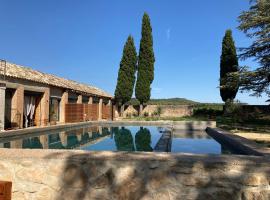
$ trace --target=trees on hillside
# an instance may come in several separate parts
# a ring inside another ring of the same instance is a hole
[[[134,44],[134,40],[132,36],[129,36],[125,44],[123,51],[122,59],[121,60],[118,75],[117,85],[115,91],[115,99],[119,106],[121,106],[121,114],[122,116],[123,109],[123,105],[131,99],[133,92],[135,81],[135,77],[137,65],[137,56],[136,49]]]
[[[142,109],[143,103],[145,103],[150,99],[151,93],[151,85],[154,79],[154,64],[155,60],[153,48],[153,44],[152,29],[150,21],[150,19],[147,13],[144,13],[143,19],[142,20],[142,24],[141,37],[139,54],[137,79],[135,91],[136,98],[139,100],[140,104],[140,114],[142,114]]]
[[[254,95],[259,96],[263,93],[270,95],[270,88],[269,90],[270,82],[270,13],[270,0],[251,0],[251,6],[249,10],[241,13],[239,20],[240,24],[238,28],[246,34],[249,38],[254,39],[252,43],[249,47],[240,49],[242,53],[240,54],[240,58],[244,59],[251,58],[255,58],[255,60],[259,62],[260,66],[253,71],[245,71],[241,75],[241,89],[244,90],[252,91]]]
[[[227,30],[223,39],[222,46],[222,54],[220,60],[220,95],[222,99],[224,102],[229,101],[227,100],[232,101],[235,97],[238,91],[239,85],[239,83],[238,76],[232,76],[232,73],[237,73],[239,69],[238,66],[238,60],[236,52],[236,50],[234,42],[232,35],[232,31],[231,30]]]

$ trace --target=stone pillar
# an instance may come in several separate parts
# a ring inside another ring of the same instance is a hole
[[[68,92],[66,91],[64,92],[63,92],[60,103],[60,121],[61,123],[65,123],[65,106],[68,102]]]
[[[13,148],[21,149],[22,147],[23,140],[21,138],[20,140],[10,141],[10,147]]]
[[[108,127],[108,131],[110,132],[111,138],[112,140],[113,138],[113,134],[112,127]]]
[[[101,136],[102,133],[102,126],[98,126],[98,131]]]
[[[49,121],[49,102],[50,94],[50,90],[51,89],[47,88],[44,93],[41,99],[41,126],[45,126],[48,125]]]
[[[112,100],[110,99],[109,98],[107,106],[109,106],[110,110],[110,120],[113,120],[113,111]]]
[[[88,131],[88,134],[89,138],[92,138],[92,134],[93,136],[92,131]]]
[[[62,145],[66,147],[67,145],[67,135],[65,131],[61,132],[59,134]]]
[[[82,95],[78,95],[77,102],[77,104],[82,104]]]
[[[82,139],[82,134],[79,130],[76,134],[76,136],[79,143]]]
[[[102,113],[103,99],[101,98],[99,99],[98,112],[98,120],[102,120]]]
[[[111,99],[109,99],[108,102],[108,104],[106,105],[111,106],[112,102],[111,104]]]
[[[5,93],[6,85],[4,83],[0,83],[0,131],[4,130],[5,120]]]
[[[40,143],[42,144],[43,149],[48,149],[49,147],[48,135],[41,135],[39,139],[40,139]]]
[[[12,97],[11,104],[11,124],[12,128],[23,128],[23,118],[24,100],[24,87],[21,85],[19,85],[17,89],[15,91]]]
[[[88,102],[88,104],[93,104],[93,97],[90,96]]]

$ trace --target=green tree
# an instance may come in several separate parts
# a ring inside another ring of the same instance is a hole
[[[270,25],[270,0],[252,0],[251,3],[250,10],[242,12],[238,19],[239,19],[240,24],[238,28],[246,34],[249,38],[254,39],[252,43],[249,47],[245,48],[240,48],[241,51],[240,58],[245,59],[250,58],[254,58],[261,66],[252,71],[244,70],[243,69],[244,73],[241,73],[241,89],[244,90],[252,91],[254,96],[259,96],[263,93],[269,94],[267,95],[270,96],[270,92],[269,88],[270,84]]]
[[[135,77],[137,66],[137,55],[133,37],[130,35],[127,40],[124,47],[123,52],[122,58],[120,64],[120,68],[119,68],[117,84],[115,91],[115,99],[119,106],[121,106],[121,116],[123,112],[123,105],[131,99],[133,92],[135,81]]]
[[[136,133],[135,138],[136,150],[139,151],[145,151],[149,152],[153,151],[153,148],[151,146],[151,135],[149,129],[141,127],[140,126],[140,130]]]
[[[239,85],[238,77],[236,76],[232,76],[233,73],[237,73],[239,71],[237,53],[236,55],[236,50],[233,38],[232,37],[232,32],[231,30],[227,30],[223,39],[222,46],[222,54],[220,60],[220,95],[222,99],[224,102],[229,101],[227,100],[232,101],[235,97],[238,91]]]
[[[144,13],[143,19],[142,20],[142,24],[141,37],[139,54],[138,65],[138,70],[136,86],[135,91],[136,98],[139,100],[140,104],[140,116],[142,113],[142,105],[148,101],[149,101],[151,94],[151,85],[154,79],[154,64],[155,60],[153,48],[153,44],[152,29],[150,19],[147,13]]]
[[[123,127],[119,130],[115,130],[114,140],[115,140],[116,147],[118,151],[134,151],[135,149],[133,141],[133,138],[131,133],[130,130]]]

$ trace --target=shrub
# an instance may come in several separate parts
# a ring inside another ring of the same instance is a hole
[[[157,108],[157,115],[160,116],[162,112],[162,109],[159,105]]]
[[[218,116],[222,115],[223,111],[222,110],[218,110],[210,108],[196,108],[198,109],[194,109],[193,114],[193,116],[198,116],[207,117],[211,119],[215,119]]]
[[[147,112],[145,112],[143,113],[144,117],[148,117],[149,115],[149,113]]]
[[[232,101],[228,100],[227,102],[226,100],[225,107],[225,112],[224,114],[228,116],[241,116],[243,113],[242,106],[241,108],[241,103],[238,101]]]
[[[134,117],[138,116],[139,115],[135,112],[133,112],[132,115]]]

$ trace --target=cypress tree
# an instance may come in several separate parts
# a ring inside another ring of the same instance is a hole
[[[235,46],[234,41],[232,37],[232,32],[231,30],[227,30],[223,39],[222,46],[222,53],[220,63],[220,95],[223,101],[225,102],[229,100],[233,100],[235,97],[238,91],[239,86],[238,85],[239,80],[237,76],[233,76],[233,73],[237,73],[239,71],[238,64],[238,60]]]
[[[143,19],[142,20],[142,24],[141,37],[139,54],[138,65],[138,70],[136,86],[135,91],[136,98],[139,100],[140,104],[140,114],[142,114],[142,105],[148,101],[149,101],[151,94],[151,85],[154,79],[154,64],[155,60],[153,48],[153,44],[152,29],[150,21],[150,19],[147,13],[144,13]]]
[[[135,75],[137,67],[137,55],[133,37],[130,35],[127,40],[124,47],[123,52],[122,58],[120,63],[120,67],[118,73],[117,85],[115,91],[115,99],[119,106],[121,106],[121,114],[122,116],[123,109],[123,105],[131,99],[133,92],[135,81]]]
[[[114,137],[115,143],[118,151],[134,151],[135,149],[132,135],[130,130],[123,127],[121,129],[116,131]]]
[[[136,133],[135,138],[136,150],[139,151],[146,151],[150,152],[154,150],[152,149],[151,144],[151,135],[149,129],[141,127],[140,126],[140,130]]]

